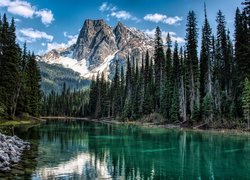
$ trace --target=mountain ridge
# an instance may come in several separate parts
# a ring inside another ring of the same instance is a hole
[[[39,58],[39,61],[45,62],[49,64],[62,64],[64,67],[69,68],[81,74],[82,77],[90,79],[94,75],[98,73],[104,72],[107,76],[111,74],[112,75],[115,69],[114,62],[117,61],[124,66],[126,60],[128,56],[133,59],[138,60],[140,65],[140,63],[144,53],[145,54],[148,49],[151,54],[153,50],[153,39],[143,32],[135,28],[130,28],[126,26],[122,23],[118,22],[116,26],[112,28],[102,19],[95,20],[87,19],[84,23],[81,29],[77,39],[76,43],[66,48],[54,49],[48,52]]]

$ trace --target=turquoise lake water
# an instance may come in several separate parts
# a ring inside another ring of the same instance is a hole
[[[30,151],[26,151],[20,164],[14,166],[10,172],[6,173],[0,173],[0,179],[32,179],[36,180],[43,179],[150,179],[250,179],[250,136],[240,135],[230,135],[221,133],[203,132],[199,132],[153,128],[147,128],[135,126],[114,125],[90,122],[77,120],[73,121],[68,120],[62,121],[54,120],[50,120],[40,125],[29,129],[17,128],[13,132],[20,137],[32,143],[32,147]]]

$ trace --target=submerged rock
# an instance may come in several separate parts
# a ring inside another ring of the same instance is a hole
[[[10,166],[13,164],[18,162],[19,161],[23,151],[30,148],[30,143],[24,141],[16,136],[7,136],[0,133],[0,171],[5,171],[10,170]]]

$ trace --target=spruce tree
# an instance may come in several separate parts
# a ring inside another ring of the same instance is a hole
[[[248,124],[247,128],[250,129],[250,83],[247,77],[246,79],[245,77],[244,86],[242,100],[242,107],[245,120],[247,120],[247,124]]]
[[[162,73],[163,65],[165,60],[163,47],[163,43],[161,35],[161,31],[159,27],[156,28],[155,37],[155,41],[154,58],[154,64],[155,82],[155,102],[156,108],[155,106],[156,111],[159,111],[160,105],[160,93],[161,95],[160,89],[161,91]]]
[[[189,78],[189,110],[191,114],[192,119],[194,107],[195,105],[197,110],[199,107],[199,75],[198,60],[197,53],[198,33],[196,16],[194,12],[195,11],[190,11],[187,18],[186,41],[187,60],[189,75],[188,80]]]
[[[212,71],[213,73],[212,66],[212,35],[212,31],[209,23],[207,18],[206,7],[206,5],[204,9],[205,15],[205,20],[202,29],[202,40],[201,45],[200,64],[200,94],[201,114],[210,112],[211,114],[209,115],[211,120],[212,112],[207,110],[209,108],[210,110],[211,106],[207,107],[207,105],[203,105],[203,100],[205,101],[204,103],[210,105],[212,100]],[[205,118],[209,116],[208,115],[205,116],[201,116]],[[205,108],[207,109],[202,109]]]

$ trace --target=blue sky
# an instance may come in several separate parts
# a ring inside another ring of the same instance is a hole
[[[204,2],[206,2],[208,16],[210,24],[213,28],[213,33],[215,33],[216,21],[215,23],[216,14],[220,8],[224,14],[227,22],[227,26],[233,36],[234,16],[236,7],[241,7],[242,0],[102,0],[17,0],[0,0],[0,14],[6,13],[10,19],[12,17],[16,18],[17,34],[19,43],[27,42],[28,48],[37,53],[43,53],[51,49],[59,47],[65,47],[75,42],[80,29],[85,19],[105,19],[110,26],[115,26],[119,20],[127,26],[135,27],[146,32],[152,36],[156,26],[160,26],[164,37],[167,32],[171,32],[172,38],[180,43],[183,43],[185,36],[186,17],[189,10],[194,10],[197,16],[199,30],[201,30],[204,17],[203,10]]]

